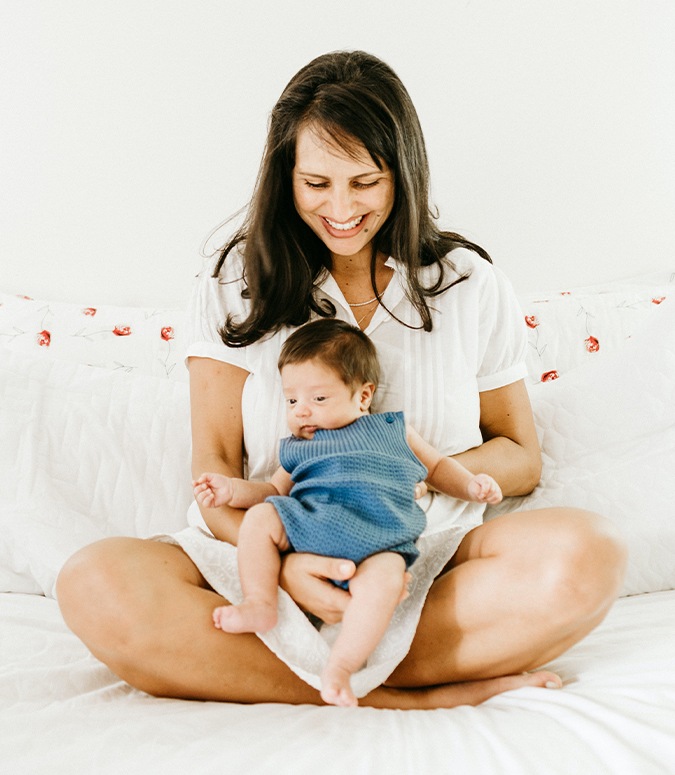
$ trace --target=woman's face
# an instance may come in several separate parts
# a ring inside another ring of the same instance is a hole
[[[370,260],[369,243],[391,213],[394,201],[393,175],[387,167],[380,171],[364,147],[357,148],[355,156],[348,156],[318,130],[309,126],[301,129],[297,137],[295,167],[293,171],[293,187],[295,207],[301,218],[327,246],[333,258],[362,256]]]

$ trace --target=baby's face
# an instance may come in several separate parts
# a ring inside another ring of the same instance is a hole
[[[375,386],[368,383],[355,389],[345,384],[334,370],[315,360],[303,363],[287,364],[281,371],[282,386],[286,402],[288,424],[292,434],[298,438],[312,439],[316,430],[342,428],[367,413]]]

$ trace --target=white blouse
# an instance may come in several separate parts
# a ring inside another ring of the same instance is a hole
[[[479,392],[504,386],[525,377],[526,328],[513,290],[501,271],[468,249],[458,249],[449,254],[459,273],[470,272],[469,278],[428,301],[432,309],[433,331],[407,327],[395,319],[380,305],[365,331],[377,348],[381,369],[381,380],[371,411],[404,411],[408,423],[443,454],[454,454],[482,444],[479,422]],[[249,302],[243,298],[242,257],[234,250],[227,258],[218,280],[211,277],[213,264],[206,266],[198,277],[190,305],[187,356],[209,357],[248,370],[242,401],[247,476],[256,480],[268,479],[278,465],[278,440],[288,434],[281,383],[277,368],[280,349],[291,330],[287,328],[246,348],[225,347],[217,331],[229,314],[245,317]],[[421,504],[427,511],[428,531],[459,522],[468,526],[480,523],[484,506],[438,495]],[[419,327],[419,316],[405,295],[403,269],[392,257],[386,262],[395,272],[381,300],[401,321]],[[356,319],[334,279],[327,271],[316,292],[318,298],[327,298],[334,304],[340,319],[356,324]],[[425,285],[436,279],[436,268],[425,268]]]

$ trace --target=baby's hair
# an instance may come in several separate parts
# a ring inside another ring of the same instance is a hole
[[[283,366],[316,360],[335,371],[343,382],[350,387],[366,383],[372,383],[377,387],[380,375],[379,363],[375,347],[369,338],[358,327],[334,318],[323,318],[303,325],[291,334],[282,347],[278,363],[280,372]]]

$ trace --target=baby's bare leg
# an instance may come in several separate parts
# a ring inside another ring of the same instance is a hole
[[[277,595],[280,567],[280,552],[288,548],[288,542],[283,525],[272,503],[260,503],[248,510],[240,528],[238,543],[238,566],[244,598],[240,605],[220,606],[213,611],[214,626],[229,633],[264,632],[274,627],[277,621]]]
[[[358,704],[350,685],[350,676],[360,668],[377,645],[387,628],[394,611],[400,600],[405,582],[405,561],[399,554],[384,552],[367,558],[359,565],[355,574],[349,583],[351,599],[343,617],[341,630],[334,644],[327,664],[322,674],[321,698],[327,703],[344,706],[353,706]]]

